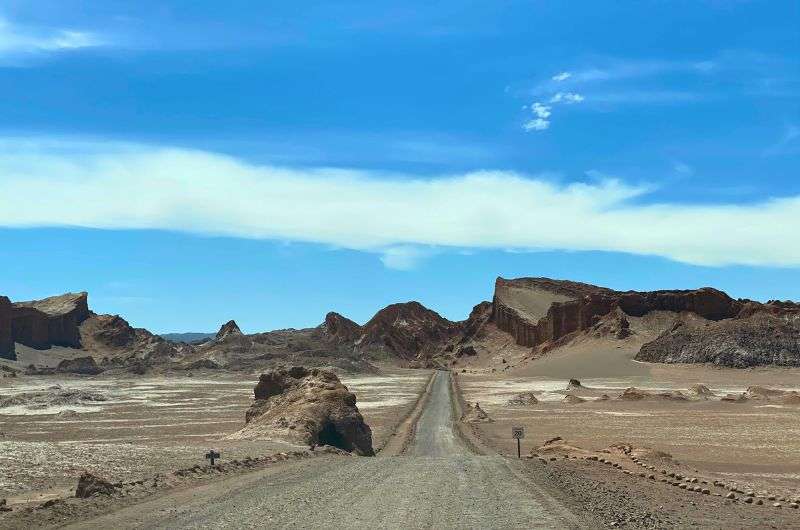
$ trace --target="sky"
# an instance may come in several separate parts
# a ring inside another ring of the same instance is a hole
[[[495,277],[545,276],[585,281],[623,290],[717,287],[738,298],[800,300],[800,3],[780,0],[409,2],[280,2],[5,0],[0,8],[0,292],[18,301],[85,289],[96,312],[121,314],[133,324],[159,332],[212,331],[233,317],[245,331],[314,326],[332,309],[363,323],[385,304],[416,299],[454,321],[465,318],[474,304],[491,297]]]

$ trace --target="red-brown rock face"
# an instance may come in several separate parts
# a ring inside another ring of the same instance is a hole
[[[15,360],[16,356],[14,352],[14,341],[12,337],[11,319],[12,315],[12,306],[10,300],[6,297],[0,295],[0,358]]]
[[[532,347],[555,341],[572,333],[589,329],[603,317],[618,308],[629,316],[642,316],[652,311],[693,312],[704,318],[714,321],[734,317],[742,310],[743,303],[732,299],[723,292],[709,288],[682,291],[622,292],[575,282],[562,282],[555,280],[536,278],[509,280],[498,278],[493,306],[492,319],[500,329],[512,335],[518,344]],[[526,299],[518,293],[526,290],[553,293],[558,296],[572,299],[553,301],[543,316],[524,314],[520,307],[525,305]],[[517,290],[515,297],[507,293]]]
[[[335,312],[329,312],[325,318],[324,326],[329,337],[336,342],[353,342],[359,339],[363,332],[362,327],[355,322]]]
[[[35,301],[12,303],[11,320],[11,334],[14,341],[34,348],[45,349],[55,345],[79,348],[81,344],[79,325],[91,314],[88,308],[87,293],[71,293]]]
[[[358,344],[359,347],[373,346],[386,349],[404,359],[411,360],[421,355],[437,353],[445,343],[460,332],[460,325],[450,321],[417,302],[408,302],[388,306],[377,313],[363,328],[363,335]]]

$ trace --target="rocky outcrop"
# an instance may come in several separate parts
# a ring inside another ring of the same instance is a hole
[[[681,321],[652,341],[643,345],[635,358],[640,361],[668,363],[709,363],[722,366],[742,368],[761,365],[800,366],[800,316],[793,314],[777,315],[766,311],[744,318],[736,318],[697,325]]]
[[[677,390],[669,391],[650,391],[633,387],[625,389],[617,399],[629,401],[656,400],[681,401],[686,401],[688,398],[684,394]]]
[[[511,399],[507,401],[507,406],[512,406],[516,407],[527,406],[538,404],[538,400],[533,392],[524,392],[517,395]]]
[[[600,333],[612,334],[621,339],[629,337],[630,331],[626,315],[640,317],[654,311],[691,312],[703,318],[715,321],[737,316],[744,306],[743,302],[731,299],[724,292],[709,288],[682,291],[620,292],[587,284],[538,278],[527,278],[512,280],[498,278],[496,282],[492,319],[498,327],[513,336],[517,344],[533,347],[546,343],[552,343],[575,332],[584,331],[597,325]],[[512,288],[517,291],[528,289],[544,292],[551,292],[561,297],[571,297],[574,299],[552,302],[543,317],[534,320],[524,313],[519,303],[508,302],[502,294]],[[613,322],[603,318],[619,310],[618,317]]]
[[[254,390],[255,401],[245,415],[246,427],[229,437],[233,439],[280,439],[312,446],[319,445],[329,445],[363,456],[374,456],[371,429],[364,421],[356,405],[356,397],[343,385],[335,374],[325,370],[294,367],[288,370],[275,370],[262,374]]]
[[[323,326],[331,340],[338,343],[354,343],[362,336],[362,327],[355,322],[335,312],[329,312],[326,316]]]
[[[747,300],[736,300],[713,288],[643,292],[622,292],[581,283],[537,278],[507,279],[497,278],[491,317],[496,326],[512,336],[517,344],[543,352],[566,343],[582,333],[602,338],[623,340],[634,334],[630,321],[631,317],[642,317],[654,312],[673,312],[678,320],[676,325],[642,347],[635,359],[642,361],[674,363],[709,363],[733,367],[764,365],[800,366],[800,305],[787,301],[771,301],[765,304]]]
[[[81,341],[85,350],[97,357],[103,359],[103,366],[114,367],[133,366],[144,367],[145,371],[152,364],[169,361],[178,356],[181,347],[192,349],[187,345],[177,345],[151,333],[145,329],[132,327],[127,321],[118,315],[94,315],[84,321],[80,327]]]
[[[96,375],[103,372],[103,369],[97,365],[93,357],[89,356],[72,359],[66,359],[61,361],[56,368],[56,373],[66,373],[84,375]]]
[[[9,299],[4,296],[0,296],[0,358],[16,360],[15,350],[11,324],[12,314],[12,305]]]
[[[461,422],[468,423],[491,423],[495,421],[480,407],[477,401],[474,406],[469,403],[465,403],[465,409],[460,420]]]
[[[87,498],[98,495],[111,495],[117,490],[116,486],[104,479],[87,472],[85,472],[80,476],[74,497],[81,498]]]
[[[446,319],[417,302],[412,302],[389,305],[377,313],[363,328],[363,333],[357,344],[358,348],[377,348],[391,353],[405,360],[413,360],[441,352],[447,342],[458,335],[461,329],[459,325]]]
[[[216,340],[221,340],[230,335],[242,335],[240,328],[234,320],[231,320],[226,323],[222,325],[220,329],[215,336]]]
[[[0,297],[0,357],[15,360],[14,343],[20,343],[33,348],[47,349],[54,345],[78,348],[82,345],[78,326],[91,315],[87,301],[87,293],[71,293],[35,301],[11,303],[7,297]]]

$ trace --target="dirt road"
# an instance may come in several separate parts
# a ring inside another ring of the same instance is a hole
[[[313,459],[271,470],[228,479],[188,490],[180,491],[79,524],[75,528],[308,528],[574,528],[583,526],[569,511],[515,469],[515,464],[500,456],[481,456],[471,453],[454,431],[452,400],[448,373],[438,372],[431,388],[431,394],[417,424],[416,433],[405,454],[393,457],[359,458],[334,457]]]

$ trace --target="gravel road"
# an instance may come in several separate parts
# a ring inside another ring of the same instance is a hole
[[[415,436],[403,456],[369,458],[347,457],[316,458],[261,472],[257,472],[169,494],[74,526],[80,528],[371,528],[577,528],[582,526],[577,518],[517,469],[516,463],[499,456],[481,456],[471,453],[454,431],[451,393],[448,373],[438,372],[425,408],[417,424]]]

